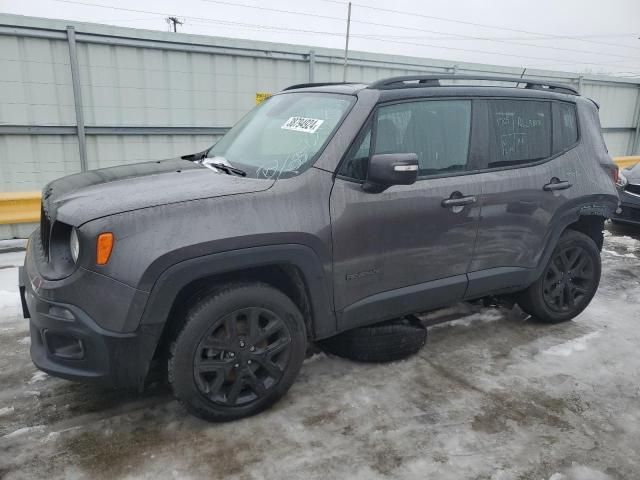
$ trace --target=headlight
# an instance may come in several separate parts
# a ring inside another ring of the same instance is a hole
[[[71,256],[75,264],[78,261],[80,247],[79,243],[79,239],[77,233],[77,229],[73,228],[70,235],[70,248]]]
[[[616,185],[620,188],[624,188],[628,183],[628,181],[622,172],[619,172],[618,176],[618,180],[616,181]]]

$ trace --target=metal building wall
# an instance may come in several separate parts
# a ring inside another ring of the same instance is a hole
[[[342,51],[291,45],[141,30],[82,23],[0,14],[0,192],[40,190],[47,181],[82,170],[170,157],[201,150],[210,145],[254,105],[256,92],[276,92],[291,84],[312,81],[342,81]],[[628,155],[639,152],[640,80],[570,74],[528,69],[527,76],[573,84],[600,104],[603,130],[611,155]],[[432,72],[521,75],[522,69],[359,52],[351,52],[347,80],[367,82],[390,76]],[[0,226],[0,237],[18,234],[16,227]]]

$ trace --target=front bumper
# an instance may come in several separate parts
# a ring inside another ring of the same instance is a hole
[[[31,259],[28,251],[24,266],[19,269],[19,289],[25,318],[30,318],[31,358],[36,367],[52,375],[75,381],[90,382],[116,387],[142,387],[162,329],[162,325],[151,325],[139,326],[134,332],[120,333],[104,329],[80,306],[55,297],[69,297],[64,293],[70,288],[82,291],[83,282],[62,288],[53,287],[52,282],[42,279],[30,263]],[[104,288],[108,290],[110,279],[104,278]]]
[[[640,196],[624,191],[619,192],[621,212],[618,214],[613,215],[612,220],[623,223],[640,225]]]

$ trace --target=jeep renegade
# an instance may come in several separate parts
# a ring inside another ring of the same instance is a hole
[[[63,378],[141,389],[153,360],[164,361],[175,396],[193,413],[208,420],[228,420],[255,414],[277,401],[290,387],[302,365],[308,342],[340,337],[353,330],[460,301],[511,296],[523,310],[541,321],[558,322],[574,318],[589,304],[599,284],[604,221],[618,209],[617,170],[607,152],[600,128],[597,105],[570,87],[525,78],[425,75],[393,78],[369,84],[320,84],[291,86],[252,110],[210,149],[181,158],[95,170],[57,179],[43,189],[41,225],[31,236],[20,278],[24,315],[30,318],[32,360],[39,369]]]

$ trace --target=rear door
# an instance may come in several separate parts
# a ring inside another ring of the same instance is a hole
[[[349,151],[339,171],[332,191],[330,203],[333,243],[335,302],[341,329],[369,322],[373,320],[453,301],[462,297],[467,285],[466,272],[472,256],[479,216],[478,200],[482,189],[468,173],[473,155],[470,148],[472,113],[472,101],[467,99],[417,100],[381,106]],[[414,185],[391,187],[381,193],[368,193],[362,190],[368,158],[374,153],[416,153],[419,160],[419,178]],[[446,202],[451,198],[466,198],[456,206]]]
[[[554,101],[510,98],[479,101],[477,109],[485,111],[487,143],[486,172],[477,175],[483,186],[481,220],[479,224],[477,243],[469,271],[470,282],[467,297],[511,286],[529,269],[536,267],[541,257],[553,218],[572,196],[572,188],[576,179],[575,163],[578,159],[574,148],[578,141],[578,129],[574,104]]]

